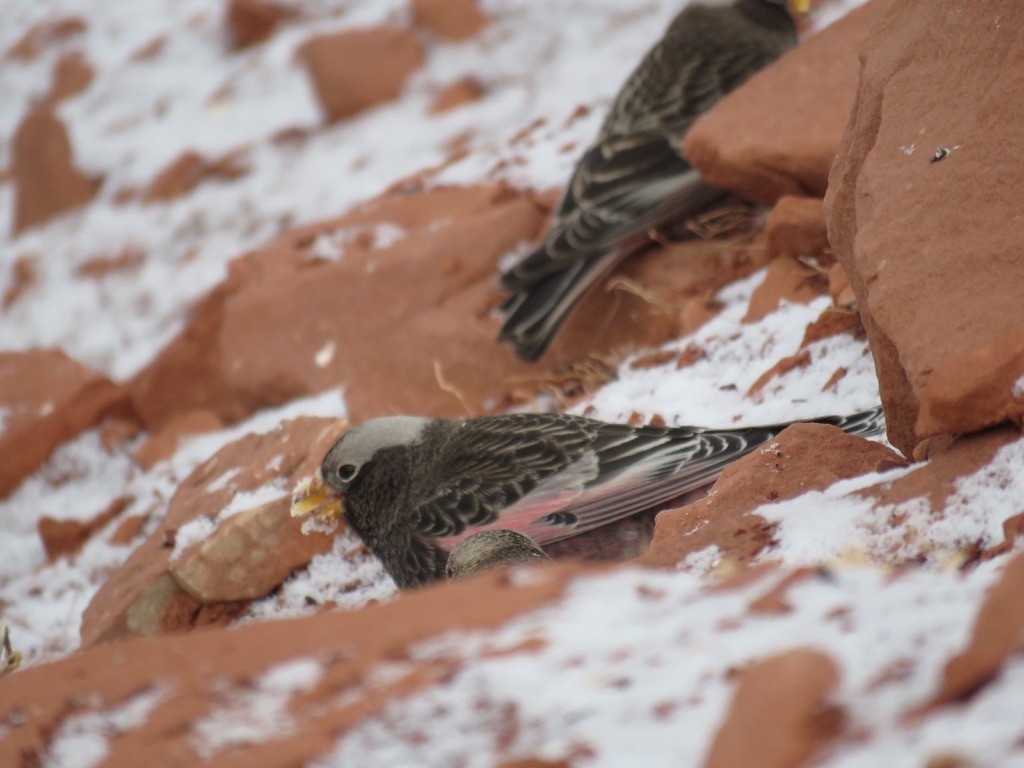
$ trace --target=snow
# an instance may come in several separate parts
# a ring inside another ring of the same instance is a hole
[[[759,507],[755,513],[778,526],[775,536],[780,543],[763,554],[766,559],[779,559],[790,565],[812,564],[842,557],[868,556],[872,561],[899,563],[913,560],[924,554],[937,566],[946,565],[975,545],[988,549],[1004,540],[1003,522],[1019,513],[1019,501],[1024,495],[1024,438],[1002,447],[989,463],[973,473],[957,479],[942,514],[938,516],[925,496],[894,505],[876,504],[871,497],[856,492],[875,484],[886,483],[921,469],[922,465],[880,473],[872,473],[836,483],[823,491],[813,491],[783,502]]]
[[[54,346],[121,381],[141,369],[182,326],[193,303],[222,278],[229,260],[296,225],[338,216],[415,171],[440,166],[432,185],[498,182],[541,190],[561,188],[625,75],[623,62],[636,62],[682,5],[679,1],[566,0],[554,6],[523,0],[485,0],[491,22],[475,40],[453,44],[426,36],[427,60],[399,98],[335,125],[325,127],[295,49],[314,34],[407,19],[407,0],[313,0],[263,46],[227,54],[218,5],[201,0],[162,0],[146,4],[93,0],[9,0],[0,5],[0,52],[37,19],[72,14],[89,19],[88,30],[28,63],[4,61],[0,82],[0,167],[9,167],[11,138],[28,104],[46,92],[59,53],[81,47],[98,73],[90,88],[58,106],[81,169],[104,177],[96,203],[15,237],[0,238],[0,295],[12,285],[15,261],[32,258],[38,277],[3,313],[0,350]],[[715,546],[689,556],[674,573],[624,569],[575,581],[562,601],[520,617],[491,635],[452,635],[414,649],[414,659],[456,659],[465,662],[448,681],[394,704],[347,733],[316,765],[489,765],[529,756],[592,765],[697,765],[728,707],[738,668],[798,645],[829,653],[842,670],[835,700],[871,739],[846,741],[821,762],[836,767],[924,764],[929,756],[967,753],[981,764],[1022,765],[1018,690],[1024,682],[1024,660],[1012,656],[997,679],[968,701],[911,724],[901,716],[933,695],[944,663],[963,646],[982,599],[1006,557],[957,572],[962,549],[999,544],[1004,520],[1020,511],[1024,440],[1004,446],[985,468],[956,482],[946,513],[937,516],[924,498],[876,510],[859,491],[920,469],[875,473],[757,510],[778,528],[764,560],[829,568],[788,588],[789,613],[757,615],[748,606],[782,577],[776,572],[729,591],[708,588],[722,552]],[[144,472],[130,458],[139,441],[108,449],[98,429],[68,440],[0,506],[0,606],[28,665],[75,650],[82,613],[99,586],[160,523],[180,482],[225,444],[299,415],[345,416],[343,393],[336,390],[262,412],[230,428],[186,440],[171,458]],[[722,312],[691,336],[663,346],[665,353],[698,346],[706,355],[686,367],[626,365],[575,409],[609,420],[660,416],[670,423],[724,428],[871,409],[879,398],[867,343],[844,333],[809,345],[810,362],[749,395],[751,385],[782,358],[799,352],[805,326],[830,305],[827,299],[786,306],[754,323],[741,322],[762,272],[724,288]],[[295,658],[246,685],[224,681],[217,705],[191,734],[203,756],[295,732],[288,702],[320,682],[319,662]],[[271,595],[252,604],[241,623],[311,614],[330,604],[349,611],[397,595],[394,584],[355,536],[347,532]],[[169,692],[154,688],[124,704],[64,718],[42,764],[82,768],[104,761],[109,737],[143,722]],[[160,169],[189,149],[211,159],[236,151],[249,172],[235,181],[205,183],[184,198],[164,203],[114,202],[119,191],[144,188]],[[86,523],[123,497],[126,508],[75,555],[48,562],[36,528],[40,517]],[[354,240],[385,253],[406,234],[394,223],[341,229],[314,242],[311,259],[342,259]],[[271,482],[176,532],[176,551],[207,536],[232,515],[288,493]],[[434,93],[468,74],[482,83],[486,98],[440,115],[427,116]],[[145,255],[138,266],[95,277],[80,272],[87,260],[128,251]],[[365,687],[386,687],[409,670],[405,661],[369,671]],[[117,546],[109,540],[122,519],[146,518],[134,540]],[[925,550],[923,567],[894,573],[862,563],[895,563]],[[862,0],[839,0],[820,10],[817,27],[860,5]],[[0,183],[0,229],[14,217],[13,185]],[[164,45],[149,61],[128,63],[134,52],[163,37]],[[209,493],[234,489],[231,470],[207,483]],[[330,341],[313,358],[326,367],[338,351]],[[530,250],[523,242],[500,260],[502,269]],[[300,140],[274,141],[288,128],[307,132]],[[515,581],[546,578],[541,570],[517,573]],[[0,433],[13,414],[0,402]],[[456,139],[467,153],[450,162]],[[1024,377],[1011,390],[1024,398]]]
[[[426,644],[411,655],[417,659],[455,658],[466,662],[450,681],[397,702],[339,738],[336,750],[315,763],[317,768],[371,763],[376,766],[433,765],[487,766],[529,757],[555,761],[583,752],[586,766],[653,765],[698,765],[727,708],[734,683],[733,670],[795,647],[824,651],[840,666],[841,682],[834,700],[847,711],[853,729],[863,725],[882,736],[865,747],[852,745],[822,765],[906,765],[906,753],[922,756],[940,750],[944,740],[962,747],[965,741],[928,728],[904,730],[899,717],[931,696],[946,660],[965,644],[979,600],[1001,567],[988,563],[963,576],[920,570],[892,578],[875,569],[841,568],[790,586],[785,595],[792,611],[765,616],[749,610],[750,602],[769,591],[781,576],[769,576],[744,587],[711,592],[703,580],[690,575],[630,569],[574,582],[561,602],[522,617],[489,635],[453,636]],[[1003,696],[999,704],[974,701],[965,707],[966,717],[981,722],[984,707],[988,731],[1000,734],[1000,741],[986,748],[995,757],[1013,749],[1012,737],[1023,732],[1018,714]],[[896,686],[877,682],[896,665],[907,670]]]
[[[288,713],[289,702],[293,695],[314,688],[323,674],[320,663],[312,659],[296,659],[278,665],[268,670],[249,689],[230,687],[225,692],[226,701],[198,722],[193,729],[193,745],[200,756],[207,760],[223,749],[236,745],[258,743],[287,734],[297,726]]]
[[[288,618],[315,613],[322,605],[331,604],[343,609],[357,609],[372,601],[386,601],[398,595],[397,588],[380,563],[349,529],[335,537],[331,552],[315,556],[306,568],[290,577],[272,594],[251,604],[242,622],[258,619]]]
[[[108,741],[111,737],[142,726],[156,707],[169,696],[169,691],[162,687],[156,687],[137,694],[121,705],[104,710],[72,715],[65,718],[51,740],[48,748],[42,759],[43,768],[90,768],[103,762],[109,752]]]
[[[742,323],[751,295],[764,278],[763,270],[726,287],[716,297],[727,304],[720,314],[690,336],[668,343],[659,349],[681,353],[692,343],[706,356],[678,372],[674,360],[662,365],[632,369],[632,357],[619,369],[616,379],[574,410],[609,421],[626,421],[634,411],[647,419],[660,414],[668,424],[726,428],[783,422],[870,409],[878,404],[877,380],[866,342],[845,334],[810,344],[811,363],[775,379],[755,398],[747,394],[752,385],[781,358],[798,352],[806,326],[831,305],[828,297],[820,297],[805,305],[784,304],[779,310],[754,323]],[[823,389],[839,366],[848,371],[835,388]]]
[[[224,445],[250,432],[265,433],[277,428],[281,421],[302,415],[340,417],[346,414],[339,390],[331,390],[320,395],[296,400],[282,407],[263,411],[228,429],[184,440],[175,455],[144,473],[130,460],[131,445],[123,452],[104,449],[98,430],[90,430],[59,448],[48,462],[0,504],[5,533],[0,539],[0,604],[4,605],[2,618],[11,628],[12,640],[28,665],[78,648],[81,614],[105,578],[122,564],[135,547],[162,522],[169,502],[179,483]],[[131,499],[120,516],[90,538],[76,556],[48,563],[36,527],[41,513],[60,519],[89,520],[120,497]],[[148,520],[136,537],[125,545],[110,544],[109,539],[123,518],[145,515]]]

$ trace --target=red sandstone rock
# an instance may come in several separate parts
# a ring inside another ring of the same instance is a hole
[[[815,424],[797,424],[787,428],[766,446],[727,467],[708,496],[688,506],[658,514],[651,549],[642,561],[652,564],[674,566],[689,555],[715,544],[722,552],[722,557],[742,565],[751,562],[772,539],[772,527],[751,511],[762,504],[791,498],[812,490],[824,489],[838,480],[876,470],[880,462],[901,463],[897,454],[882,445],[848,435],[834,427]]]
[[[971,432],[1007,419],[1024,419],[1024,306],[1019,297],[1024,280],[1024,259],[1020,259],[1020,212],[1024,203],[1024,153],[1020,145],[1019,71],[1024,65],[1024,48],[1001,26],[1019,15],[1020,5],[1012,0],[999,0],[964,14],[954,1],[896,3],[863,48],[864,65],[857,104],[831,176],[827,206],[831,241],[853,285],[875,359],[892,443],[909,455],[918,441],[933,434]],[[947,147],[948,157],[932,163],[933,152]]]
[[[488,22],[486,14],[480,9],[476,0],[412,0],[411,5],[416,24],[426,27],[439,36],[447,40],[461,41],[473,38]]]
[[[149,635],[190,628],[204,622],[221,623],[234,617],[253,598],[265,595],[294,570],[331,546],[331,537],[320,534],[302,535],[301,520],[289,518],[289,492],[299,480],[311,474],[343,426],[333,419],[302,418],[287,422],[272,433],[247,435],[221,449],[180,484],[169,504],[164,524],[134,551],[127,561],[107,579],[84,612],[81,631],[84,646],[132,634]],[[212,535],[181,550],[173,560],[174,542],[181,528],[202,516],[213,520],[237,495],[272,485],[280,488],[281,501],[259,503],[217,523]]]
[[[624,346],[660,344],[677,335],[680,303],[757,268],[760,246],[718,241],[699,241],[630,258],[604,288],[600,286],[581,302],[539,367],[522,363],[495,340],[500,323],[493,310],[501,299],[494,291],[499,257],[539,234],[544,217],[530,196],[499,187],[435,189],[424,193],[393,193],[372,201],[339,219],[302,228],[232,263],[227,279],[198,305],[187,328],[129,386],[148,427],[157,428],[174,414],[196,408],[210,410],[230,423],[261,407],[343,385],[352,421],[397,412],[458,416],[501,407],[517,389],[536,394],[552,376],[551,369]],[[375,242],[382,227],[398,239]],[[325,246],[334,237],[341,245]]]
[[[811,344],[826,338],[845,333],[855,334],[862,331],[862,327],[859,314],[853,310],[841,308],[828,308],[811,324],[807,326],[804,336],[801,342],[801,349],[805,349]]]
[[[133,456],[136,463],[144,469],[149,469],[157,463],[171,457],[176,451],[182,438],[207,432],[215,431],[223,427],[223,422],[214,414],[208,411],[196,410],[176,415],[155,434],[151,435],[138,447]]]
[[[774,768],[795,768],[804,764],[813,754],[839,735],[843,722],[843,711],[827,701],[839,683],[839,671],[834,661],[820,652],[808,650],[793,650],[773,656],[749,666],[740,673],[737,689],[724,722],[716,735],[704,764],[705,768],[736,768],[740,766],[762,766]]]
[[[1009,655],[1024,648],[1024,553],[1020,553],[1008,563],[999,580],[990,590],[980,610],[967,648],[947,663],[939,692],[932,699],[929,706],[938,706],[969,697],[996,676]]]
[[[7,309],[20,299],[23,294],[37,282],[37,274],[36,261],[38,257],[35,253],[19,257],[13,264],[11,280],[0,301],[0,308]]]
[[[29,111],[19,125],[13,140],[13,172],[16,190],[15,212],[12,232],[16,234],[68,210],[76,208],[90,201],[98,189],[100,181],[87,178],[73,166],[72,150],[63,125],[47,106],[39,106]]]
[[[779,256],[806,257],[826,257],[831,261],[822,201],[818,198],[786,196],[780,198],[772,210],[765,228],[769,258],[773,259]]]
[[[118,497],[106,508],[87,520],[77,520],[57,519],[43,514],[38,521],[38,531],[49,559],[53,560],[59,557],[76,554],[93,534],[119,515],[131,500],[127,497]]]
[[[245,150],[236,150],[213,160],[208,160],[196,152],[190,151],[185,152],[160,171],[147,187],[142,196],[143,202],[154,202],[170,200],[187,194],[204,181],[208,179],[233,180],[245,175],[249,170],[244,158]]]
[[[753,323],[776,311],[783,301],[795,304],[805,304],[822,294],[826,288],[825,282],[820,274],[791,257],[787,256],[777,258],[770,262],[765,278],[753,293],[747,312],[743,319],[744,323]]]
[[[748,199],[770,205],[784,195],[809,195],[821,197],[827,188],[829,170],[847,124],[857,89],[858,51],[864,38],[886,11],[893,0],[873,0],[807,40],[724,99],[695,123],[685,138],[685,155],[709,182],[731,190]]]
[[[80,18],[72,16],[55,19],[49,19],[38,22],[29,28],[5,53],[5,59],[28,62],[34,60],[47,48],[61,41],[82,33],[87,29],[86,22]]]
[[[847,275],[841,263],[837,262],[830,268],[828,275],[829,287],[829,293],[832,298],[835,305],[839,307],[853,307],[856,302],[856,298]]]
[[[296,15],[296,10],[271,2],[265,2],[261,0],[228,0],[225,12],[225,24],[231,48],[237,50],[262,42],[271,36],[281,22]]]
[[[477,101],[483,97],[484,91],[482,84],[474,78],[466,77],[456,81],[438,91],[435,95],[429,110],[431,114],[439,114],[469,103]]]
[[[0,437],[0,498],[4,498],[25,478],[45,462],[55,448],[108,417],[132,417],[133,413],[124,389],[55,350],[39,350],[27,352],[0,352],[0,409],[4,414]]]
[[[55,64],[50,90],[47,99],[50,104],[54,104],[62,100],[76,95],[86,89],[92,82],[94,75],[94,69],[81,52],[74,51],[61,57]]]
[[[325,117],[331,122],[351,116],[367,108],[394,98],[403,88],[409,76],[422,66],[424,56],[423,47],[415,33],[407,29],[381,27],[346,31],[314,37],[306,41],[299,49],[299,55],[310,75]]]
[[[570,574],[579,567],[544,566],[528,584],[513,583],[502,572],[410,592],[394,602],[354,612],[326,612],[304,619],[261,622],[231,629],[197,632],[175,637],[140,638],[89,648],[55,662],[27,668],[0,680],[0,717],[10,723],[0,742],[0,765],[38,764],[57,728],[70,714],[107,709],[158,686],[167,696],[143,721],[109,740],[105,759],[109,765],[226,766],[269,766],[306,765],[329,749],[336,736],[400,698],[439,682],[460,668],[458,659],[418,660],[410,651],[425,640],[454,631],[482,631],[558,599]],[[214,757],[197,754],[196,729],[233,688],[247,688],[272,667],[300,659],[318,660],[323,670],[319,681],[307,694],[292,697],[281,717],[295,724],[269,740],[234,744]],[[390,676],[379,685],[363,684],[380,667],[394,669],[395,660],[404,661],[402,674]],[[27,717],[10,716],[15,712],[32,713]]]

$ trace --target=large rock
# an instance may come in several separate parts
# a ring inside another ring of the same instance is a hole
[[[407,80],[423,63],[424,55],[422,43],[414,32],[405,28],[380,27],[351,30],[317,36],[305,42],[299,49],[299,55],[308,70],[324,114],[329,121],[336,121],[393,98],[401,92]]]
[[[64,126],[47,105],[41,105],[30,110],[21,121],[14,136],[12,165],[16,194],[13,230],[15,234],[42,223],[64,212],[84,205],[92,199],[100,184],[100,180],[89,178],[76,169],[73,163],[72,149]]]
[[[463,41],[474,37],[487,23],[488,19],[475,0],[411,0],[411,8],[415,22],[429,29],[442,38],[453,41]]]
[[[752,562],[773,539],[773,526],[754,512],[762,504],[789,499],[815,489],[824,489],[840,479],[854,477],[901,460],[894,452],[879,444],[845,434],[836,427],[814,424],[797,424],[787,428],[766,446],[727,467],[707,497],[682,508],[664,511],[658,515],[650,551],[643,559],[650,564],[674,566],[710,546],[717,547],[723,559],[742,565]]]
[[[823,195],[827,186],[829,170],[843,135],[856,94],[858,70],[857,53],[865,37],[894,0],[872,0],[808,39],[726,98],[695,123],[685,138],[685,155],[708,181],[763,204],[771,204],[784,195]]]
[[[344,428],[337,420],[306,417],[287,422],[269,434],[249,434],[224,447],[183,480],[170,501],[164,522],[105,582],[84,612],[81,630],[83,646],[128,635],[154,635],[204,624],[219,624],[234,618],[254,599],[266,595],[296,569],[331,547],[332,537],[317,533],[303,535],[300,521],[289,516],[290,491],[298,481],[314,472],[325,452]]]
[[[0,352],[0,457],[0,499],[6,497],[18,484],[46,461],[55,448],[108,417],[134,418],[126,390],[98,373],[85,367],[56,350],[37,350],[28,352]]]
[[[631,345],[655,345],[677,336],[685,303],[760,265],[764,247],[725,241],[696,241],[630,258],[604,287],[599,286],[579,304],[539,367],[522,363],[495,339],[501,322],[494,311],[501,299],[494,291],[499,259],[538,237],[546,216],[533,197],[497,186],[392,193],[367,203],[346,216],[290,232],[273,243],[232,263],[227,279],[199,304],[188,327],[129,385],[147,426],[158,427],[176,413],[205,408],[230,423],[261,407],[343,385],[351,420],[402,412],[444,416],[475,414],[507,406],[516,391],[532,397],[553,378],[551,370]]]
[[[106,764],[184,766],[206,765],[261,766],[307,765],[329,748],[336,736],[391,703],[442,680],[460,667],[459,659],[414,661],[413,650],[424,641],[455,631],[482,631],[558,599],[571,569],[547,567],[543,577],[515,585],[501,572],[421,590],[394,602],[355,612],[326,612],[305,619],[261,622],[229,630],[197,632],[177,637],[142,638],[90,648],[55,663],[32,667],[0,681],[0,718],[10,723],[0,740],[0,766],[43,764],[60,725],[83,710],[100,713],[134,699],[139,704],[151,693],[153,706],[109,724]],[[266,721],[254,710],[239,710],[235,721],[204,728],[212,713],[238,694],[255,693],[270,669],[298,671],[294,663],[317,668],[301,693],[284,708],[271,708],[272,720]],[[223,737],[223,754],[201,749],[202,742],[216,742]],[[394,663],[404,658],[410,661],[400,669]],[[205,740],[202,732],[220,729]]]
[[[911,0],[896,4],[864,46],[861,82],[857,103],[832,173],[827,201],[830,238],[856,294],[877,365],[891,442],[909,456],[924,436],[974,431],[1024,414],[1024,306],[1021,300],[1024,266],[1021,256],[1021,212],[1024,208],[1024,145],[1020,141],[1021,98],[1019,73],[1024,66],[1021,5],[1013,0],[998,0],[968,8],[956,0]]]
[[[740,672],[737,688],[725,720],[710,747],[703,768],[732,768],[758,765],[776,768],[796,768],[805,764],[814,752],[828,743],[842,726],[843,712],[827,700],[838,686],[840,674],[835,661],[823,653],[807,649],[798,649],[775,655],[751,665]]]

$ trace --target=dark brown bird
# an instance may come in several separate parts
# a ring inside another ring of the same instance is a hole
[[[373,419],[347,432],[327,453],[315,477],[298,487],[292,498],[292,515],[343,516],[402,588],[444,578],[449,551],[466,538],[486,529],[516,530],[543,546],[658,506],[712,482],[726,466],[775,436],[788,424],[722,430],[613,424],[566,413],[508,414],[454,421],[400,416]],[[847,417],[827,417],[813,421],[837,426],[854,435],[878,434],[885,428],[881,408]]]
[[[462,541],[449,554],[446,567],[446,573],[449,579],[461,578],[495,568],[529,564],[550,559],[538,545],[526,535],[519,532],[506,529],[492,529],[479,532]]]
[[[620,90],[597,137],[577,165],[542,246],[503,275],[498,288],[513,294],[502,307],[506,317],[498,339],[509,342],[519,358],[535,360],[544,352],[565,318],[589,287],[626,255],[649,243],[648,231],[693,216],[727,194],[706,183],[682,153],[683,140],[694,121],[722,98],[797,43],[796,27],[784,0],[736,0],[730,5],[703,3],[688,5],[671,23],[662,39],[650,50]]]

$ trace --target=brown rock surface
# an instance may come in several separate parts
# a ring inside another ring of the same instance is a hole
[[[429,29],[440,37],[454,41],[462,41],[474,37],[487,23],[487,16],[479,7],[477,0],[411,0],[412,11],[416,23]]]
[[[74,167],[71,146],[64,126],[46,105],[29,110],[19,125],[13,140],[13,171],[16,193],[13,230],[15,234],[89,202],[97,191],[101,181],[88,178]]]
[[[502,406],[515,390],[534,396],[552,376],[551,369],[624,346],[658,344],[676,336],[681,302],[756,268],[763,247],[723,241],[697,241],[631,258],[609,282],[611,290],[596,289],[577,307],[540,368],[522,363],[495,340],[500,323],[492,311],[500,299],[494,292],[497,259],[539,234],[544,217],[531,197],[497,186],[436,189],[420,193],[391,193],[368,203],[342,218],[299,229],[232,263],[228,278],[196,307],[190,326],[129,384],[134,400],[148,426],[156,429],[175,413],[197,408],[210,410],[230,423],[261,407],[342,385],[353,422],[395,412],[459,416]],[[400,233],[378,241],[380,231]]]
[[[48,47],[82,33],[87,29],[86,23],[82,18],[72,16],[53,19],[45,19],[32,25],[5,53],[5,59],[28,62],[34,60]]]
[[[1010,654],[1024,648],[1024,553],[1018,553],[1006,566],[1000,578],[989,591],[977,617],[967,648],[946,664],[940,689],[929,705],[936,706],[967,698],[995,677]]]
[[[351,116],[367,108],[394,98],[403,88],[409,76],[422,65],[424,56],[423,47],[415,33],[407,29],[386,27],[379,27],[345,31],[317,36],[306,41],[299,49],[299,55],[310,75],[325,117],[332,122]]]
[[[831,176],[827,205],[831,240],[854,288],[876,362],[891,441],[909,456],[920,439],[934,434],[969,432],[1024,415],[1024,307],[1019,298],[1024,281],[1024,259],[1020,258],[1021,211],[1024,201],[1024,149],[1018,140],[1020,124],[1018,71],[1024,66],[1024,45],[1006,26],[1019,17],[1020,5],[1012,0],[1000,0],[965,14],[958,3],[911,1],[896,4],[863,49],[864,64],[857,104]],[[949,148],[949,155],[937,163],[930,160],[939,147]]]
[[[772,541],[772,526],[751,511],[762,504],[791,498],[812,490],[824,489],[836,481],[873,471],[883,462],[900,463],[898,455],[882,445],[848,435],[834,427],[815,424],[797,424],[787,428],[766,446],[727,467],[707,497],[682,508],[664,511],[658,515],[650,551],[642,560],[650,564],[674,566],[689,555],[715,544],[722,552],[722,558],[741,564],[749,563]]]
[[[176,415],[156,433],[149,436],[135,451],[133,458],[138,465],[145,469],[149,469],[159,462],[171,457],[177,449],[181,440],[186,437],[207,432],[215,431],[223,427],[223,422],[214,414],[208,411],[196,410]]]
[[[511,584],[505,574],[497,573],[416,591],[393,602],[357,612],[329,612],[298,620],[257,623],[226,631],[200,632],[174,638],[141,638],[87,649],[52,664],[36,666],[0,681],[0,722],[11,723],[0,741],[0,765],[37,764],[61,722],[74,712],[103,711],[155,687],[167,695],[142,723],[123,734],[111,734],[106,761],[111,765],[304,765],[330,748],[336,735],[402,696],[449,677],[460,665],[455,658],[416,661],[408,652],[412,646],[428,638],[456,630],[482,630],[559,598],[571,568],[553,565],[534,571],[540,575],[528,584]],[[198,754],[196,728],[233,691],[249,689],[270,668],[293,660],[319,661],[322,674],[308,695],[293,695],[282,717],[295,727],[283,727],[275,738],[233,744],[221,755]],[[373,682],[372,671],[395,661],[409,662],[398,673]],[[345,695],[359,689],[359,696]]]
[[[210,161],[194,151],[186,151],[158,173],[142,194],[143,202],[160,202],[183,196],[208,179],[230,180],[239,178],[248,172],[248,167],[243,158],[244,151],[230,152],[219,158]]]
[[[837,706],[828,704],[828,698],[839,684],[839,670],[831,658],[817,651],[793,650],[773,656],[749,666],[740,673],[738,685],[725,720],[716,735],[704,764],[705,768],[736,768],[740,766],[762,766],[766,768],[794,768],[805,764],[810,757],[838,735],[842,727],[843,713]]]
[[[50,90],[47,96],[48,102],[52,104],[76,95],[86,89],[92,82],[94,75],[94,69],[81,52],[74,51],[63,56],[55,63]]]
[[[55,448],[108,417],[132,417],[133,413],[125,390],[99,374],[83,366],[56,350],[38,350],[27,352],[0,352],[0,407],[4,412],[3,427],[0,431],[0,498],[4,498],[25,478],[45,462]]]
[[[784,195],[822,196],[827,188],[829,170],[843,135],[856,94],[858,71],[858,52],[864,39],[894,0],[873,0],[811,37],[719,103],[695,123],[685,138],[685,155],[709,182],[733,191],[747,199],[770,205]]]
[[[780,256],[809,257],[819,257],[825,255],[829,248],[827,229],[822,202],[819,198],[786,196],[779,199],[773,208],[765,227],[769,259]]]
[[[442,88],[435,94],[429,110],[431,114],[439,114],[458,107],[464,104],[480,100],[485,94],[483,86],[477,79],[471,77],[467,77],[458,80]]]
[[[225,24],[231,48],[237,50],[259,43],[269,38],[281,22],[296,15],[295,10],[275,3],[258,0],[228,0],[225,12]]]
[[[106,508],[87,520],[57,519],[44,514],[39,518],[37,528],[48,558],[52,560],[62,556],[72,555],[79,551],[86,541],[95,533],[120,514],[131,500],[127,497],[118,497]]]
[[[83,646],[132,634],[155,634],[189,628],[205,621],[216,623],[231,618],[240,607],[226,605],[266,594],[292,571],[331,546],[331,537],[320,534],[302,535],[301,522],[288,515],[289,492],[300,479],[313,473],[330,444],[337,438],[343,426],[333,419],[302,418],[287,422],[269,434],[249,434],[219,450],[180,484],[169,504],[163,525],[135,550],[128,560],[107,579],[84,612],[81,631]],[[280,502],[255,501],[227,519],[217,518],[237,495],[268,487],[280,488]],[[210,532],[189,547],[183,541],[175,558],[173,548],[185,525],[204,517],[211,521]]]
[[[770,261],[764,280],[754,291],[746,314],[742,321],[746,323],[753,323],[776,311],[783,301],[795,304],[805,304],[824,293],[827,286],[820,274],[790,256],[783,256]]]

